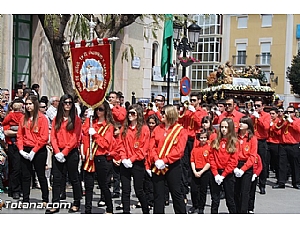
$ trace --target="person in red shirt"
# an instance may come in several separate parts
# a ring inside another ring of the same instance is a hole
[[[209,138],[209,132],[205,129],[201,129],[196,132],[196,143],[191,153],[191,157],[190,161],[193,174],[191,181],[191,196],[193,207],[189,209],[189,213],[194,213],[203,214],[207,196],[207,189],[211,178],[211,174],[209,160],[209,154],[211,150]],[[194,208],[194,210],[190,209]]]
[[[84,169],[85,197],[85,213],[88,214],[92,213],[92,205],[94,182],[95,176],[97,173],[97,179],[99,186],[104,197],[106,207],[106,213],[113,214],[113,206],[112,202],[111,193],[109,189],[107,179],[111,165],[108,158],[110,155],[114,137],[113,138],[114,128],[114,122],[111,110],[107,101],[104,101],[103,103],[93,110],[89,109],[87,118],[84,123],[82,128],[84,137],[85,135],[84,146],[85,160],[83,169]],[[92,138],[92,148],[91,150],[93,154],[91,160],[90,151],[90,140],[88,140],[88,139],[91,134]],[[92,121],[92,125],[90,125],[90,120],[91,116],[95,116]]]
[[[112,113],[114,121],[123,124],[125,119],[126,119],[126,115],[127,113],[126,108],[122,107],[120,104],[120,94],[114,91],[111,91],[109,94],[109,103]]]
[[[174,211],[177,214],[186,214],[186,208],[184,200],[184,196],[181,187],[182,170],[181,165],[181,159],[184,154],[184,150],[187,140],[187,132],[181,125],[177,123],[178,119],[178,114],[177,107],[172,105],[165,105],[161,112],[162,115],[161,124],[156,127],[151,134],[150,145],[150,158],[153,176],[152,174],[154,193],[154,203],[153,214],[163,214],[165,205],[165,182],[166,180],[172,198]]]
[[[121,130],[121,136],[123,148],[121,149],[120,154],[122,163],[120,169],[121,182],[122,188],[122,192],[121,201],[123,205],[123,213],[127,214],[130,213],[130,203],[131,181],[132,176],[134,180],[133,183],[136,196],[141,204],[142,212],[145,214],[149,214],[149,209],[148,204],[143,188],[145,170],[150,170],[146,161],[149,148],[150,132],[148,127],[145,123],[143,113],[143,108],[138,104],[134,104],[128,107],[128,113],[123,126]]]
[[[245,116],[240,119],[240,125],[238,133],[239,148],[238,159],[238,164],[234,171],[235,177],[236,175],[236,180],[234,192],[235,197],[236,211],[239,214],[247,214],[248,210],[249,195],[251,186],[253,171],[253,166],[257,153],[257,139],[254,133],[253,123],[251,117]]]
[[[237,103],[236,99],[232,98],[233,97],[228,97],[227,99],[226,97],[225,110],[222,114],[218,116],[218,123],[219,125],[223,118],[232,118],[235,127],[235,131],[238,132],[239,126],[239,121],[242,116],[244,116],[244,114],[236,110],[237,104]]]
[[[220,194],[222,189],[221,185],[223,185],[225,194],[226,205],[230,213],[236,213],[236,207],[234,199],[234,192],[235,178],[233,172],[234,168],[236,168],[238,163],[239,147],[239,143],[236,134],[235,130],[235,126],[232,118],[224,118],[221,122],[219,128],[220,129],[217,134],[217,137],[211,144],[212,149],[209,158],[209,162],[211,166],[211,170],[214,177],[211,182],[211,199],[212,197],[211,212],[213,214],[217,214],[218,212],[220,201]]]
[[[47,151],[46,146],[48,143],[49,136],[48,121],[44,114],[39,111],[39,103],[37,97],[33,95],[26,98],[25,105],[25,111],[24,115],[21,119],[19,125],[17,135],[17,139],[16,144],[18,148],[21,155],[21,165],[22,181],[23,199],[23,203],[29,203],[30,197],[31,176],[33,169],[36,171],[39,183],[40,183],[42,195],[42,201],[45,206],[49,201],[49,193],[47,181],[45,174],[46,161],[47,157]]]
[[[262,170],[262,162],[260,157],[257,153],[255,160],[255,161],[253,165],[253,173],[251,181],[252,181],[250,190],[249,199],[248,208],[248,212],[249,214],[253,214],[254,212],[255,199],[256,193],[256,189],[258,181],[258,178],[257,178]]]
[[[251,117],[253,121],[254,127],[254,132],[258,140],[258,153],[262,159],[263,169],[259,177],[259,184],[260,194],[266,194],[265,187],[268,174],[267,172],[268,170],[268,164],[269,166],[267,151],[267,143],[266,141],[269,136],[269,131],[271,119],[270,114],[264,111],[264,106],[265,106],[264,102],[262,98],[257,98],[254,102],[254,112],[251,113]]]
[[[300,189],[300,175],[299,153],[300,131],[300,119],[295,116],[295,108],[292,106],[288,106],[285,115],[283,119],[284,120],[281,129],[282,144],[280,145],[279,152],[279,165],[278,180],[278,184],[272,187],[274,189],[281,188],[285,188],[288,164],[289,162],[292,176],[292,186],[296,189]]]
[[[76,109],[73,97],[68,94],[64,94],[60,99],[57,111],[57,113],[52,122],[52,126],[50,136],[50,141],[53,149],[52,170],[53,179],[52,194],[52,203],[60,203],[60,196],[62,185],[62,180],[64,173],[64,169],[66,169],[69,180],[71,183],[73,191],[73,204],[68,213],[78,212],[80,208],[81,192],[81,183],[79,179],[78,165],[79,163],[79,144],[81,137],[82,125],[81,120],[76,113]],[[52,207],[46,210],[46,214],[51,214],[59,212],[59,208]]]

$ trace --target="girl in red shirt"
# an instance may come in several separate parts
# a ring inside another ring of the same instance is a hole
[[[201,129],[196,132],[196,144],[191,152],[191,156],[190,161],[193,174],[191,181],[191,197],[193,204],[194,209],[195,207],[194,213],[198,212],[198,214],[203,214],[206,201],[207,192],[207,188],[210,180],[211,174],[209,160],[209,154],[211,150],[208,131],[205,129]]]
[[[211,143],[212,150],[210,154],[209,161],[214,178],[211,182],[211,196],[212,200],[211,211],[212,214],[217,214],[220,202],[220,193],[222,189],[221,187],[223,186],[225,194],[226,205],[230,213],[236,213],[236,207],[234,199],[234,192],[235,178],[233,174],[234,169],[238,163],[239,143],[236,136],[234,123],[231,118],[224,118],[220,123],[219,130],[217,134],[217,138]]]
[[[255,161],[257,154],[257,139],[254,133],[254,129],[252,120],[249,116],[245,116],[240,119],[240,123],[238,133],[238,139],[240,148],[238,156],[238,166],[234,169],[234,173],[236,177],[235,190],[235,202],[237,210],[235,211],[238,213],[247,213],[248,209],[249,195],[251,186],[253,171],[253,165]]]
[[[52,126],[50,136],[50,141],[53,149],[52,166],[53,183],[52,190],[52,203],[59,203],[61,190],[65,186],[61,186],[64,170],[67,170],[67,174],[73,190],[73,198],[74,198],[72,207],[69,209],[69,213],[79,212],[80,206],[80,201],[82,196],[81,185],[79,178],[78,166],[79,164],[79,145],[81,136],[82,126],[81,120],[76,113],[76,109],[73,97],[68,94],[64,94],[60,99],[57,111],[57,113],[52,122]],[[47,215],[59,212],[59,208],[50,208],[46,210]]]
[[[84,145],[85,159],[86,160],[83,168],[84,170],[85,196],[85,213],[90,214],[92,209],[92,205],[93,193],[95,174],[97,174],[97,179],[99,186],[104,197],[106,207],[106,214],[113,214],[113,206],[112,202],[111,193],[109,189],[107,179],[111,165],[109,159],[110,154],[112,145],[114,140],[113,133],[114,135],[114,122],[112,113],[109,105],[107,101],[104,101],[100,106],[94,109],[92,126],[90,126],[90,121],[91,113],[89,113],[83,125],[83,133],[86,139],[88,139],[88,135],[92,135],[92,151],[94,154],[93,160],[89,160],[91,155],[88,152],[90,145],[89,140],[83,140]],[[90,162],[91,166],[87,164]]]
[[[49,200],[49,193],[47,181],[45,174],[46,161],[47,157],[47,151],[46,146],[48,143],[49,136],[48,121],[44,114],[39,111],[39,103],[37,97],[33,95],[26,98],[25,105],[25,111],[24,115],[21,119],[19,125],[17,135],[17,139],[16,144],[18,148],[21,155],[21,165],[22,181],[23,199],[23,203],[29,203],[30,191],[31,180],[31,176],[33,169],[33,167],[36,172],[41,188],[43,205],[44,203],[45,207]]]
[[[121,134],[122,143],[123,147],[120,153],[122,163],[120,167],[120,173],[122,188],[122,194],[121,199],[123,207],[123,213],[130,213],[130,203],[131,181],[132,176],[134,180],[133,183],[135,192],[138,199],[141,204],[143,214],[149,214],[149,209],[148,204],[143,188],[144,176],[146,168],[147,164],[146,160],[149,148],[150,132],[148,127],[145,123],[143,113],[143,108],[138,104],[134,104],[129,106],[126,118],[120,134]]]
[[[181,187],[181,179],[182,175],[181,158],[183,157],[187,139],[187,132],[181,125],[177,123],[178,119],[178,112],[176,107],[172,105],[165,105],[161,112],[162,117],[161,122],[163,122],[152,131],[150,142],[150,159],[152,166],[152,176],[154,191],[154,207],[153,214],[163,214],[165,205],[165,182],[166,180],[172,198],[174,211],[177,214],[186,214],[186,208],[184,200],[184,196]]]

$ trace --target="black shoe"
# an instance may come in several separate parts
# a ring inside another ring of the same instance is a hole
[[[52,214],[60,212],[59,211],[59,209],[57,208],[50,208],[52,209],[47,209],[45,212],[45,214]]]
[[[264,187],[260,187],[260,194],[266,194],[265,188]]]
[[[202,209],[198,209],[198,214],[204,214],[204,210]]]
[[[68,213],[74,213],[79,212],[80,208],[81,207],[75,206],[73,205],[68,211]]]
[[[293,188],[298,189],[300,189],[300,185],[294,185]]]
[[[13,199],[20,199],[20,194],[18,193],[13,193]]]
[[[61,194],[60,199],[61,200],[66,200],[66,194]]]
[[[113,195],[112,193],[112,198],[119,198],[120,196],[120,194],[114,193]]]
[[[121,203],[120,205],[116,207],[116,210],[123,210],[123,205]]]
[[[272,186],[272,189],[285,189],[285,185],[282,185],[279,184]]]
[[[193,207],[192,207],[188,210],[188,214],[192,214],[200,212],[199,211],[197,208]]]

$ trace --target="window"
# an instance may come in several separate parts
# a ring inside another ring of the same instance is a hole
[[[267,42],[263,43],[261,43],[261,65],[270,65],[270,49],[271,43]]]
[[[272,15],[270,14],[263,14],[262,16],[261,14],[262,22],[262,27],[271,27],[272,25]]]
[[[199,15],[194,15],[193,18],[201,28],[200,35],[212,35],[221,34],[221,27],[222,15],[216,14],[211,14],[209,15],[205,14],[201,14]]]
[[[27,85],[31,85],[31,57],[32,35],[31,37],[32,31],[32,15],[13,15],[14,22],[13,51],[13,79],[12,81],[14,89],[16,83],[20,81],[24,81]]]
[[[239,65],[245,65],[246,63],[246,44],[244,43],[239,43],[241,44],[237,44],[237,53],[236,64]]]
[[[237,18],[238,22],[238,28],[247,28],[248,16],[241,16]]]

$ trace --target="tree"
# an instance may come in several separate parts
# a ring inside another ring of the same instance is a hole
[[[292,91],[296,94],[300,94],[300,51],[297,52],[299,53],[295,56],[293,58],[291,66],[287,68],[287,73],[286,71],[287,77],[291,85],[292,89]]]
[[[74,92],[71,80],[70,81],[71,76],[67,61],[69,54],[63,50],[63,43],[67,41],[64,35],[67,27],[70,27],[71,41],[79,37],[82,39],[87,38],[89,33],[89,29],[88,24],[91,19],[96,23],[95,32],[98,38],[111,37],[115,37],[124,27],[128,26],[137,20],[138,17],[142,22],[145,15],[139,14],[104,14],[97,17],[89,14],[83,15],[72,15],[68,14],[58,15],[59,14],[51,15],[47,15],[43,14],[38,16],[47,37],[50,43],[54,59],[59,75],[59,76],[64,93],[74,94]],[[162,17],[161,15],[157,15],[150,15],[153,20],[153,28],[159,28],[159,21]],[[129,45],[131,54],[133,57],[133,51],[132,46]],[[123,54],[123,58],[128,58],[128,54]]]

